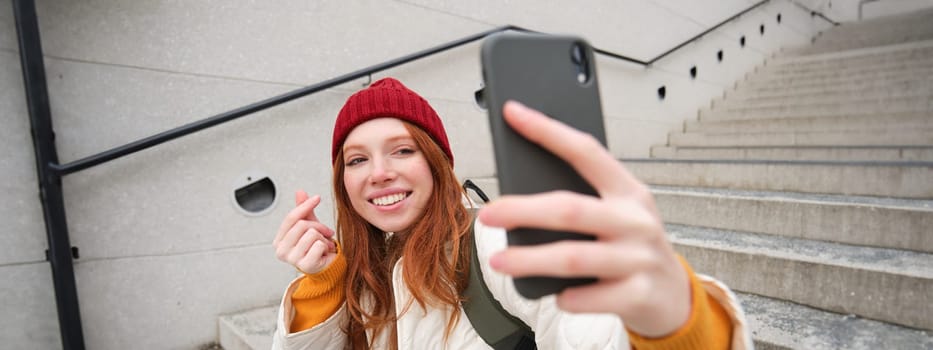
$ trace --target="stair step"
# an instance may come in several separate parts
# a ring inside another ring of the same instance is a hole
[[[929,81],[910,77],[903,80],[891,81],[880,81],[848,84],[830,87],[821,86],[799,87],[784,90],[767,88],[758,88],[754,89],[741,86],[734,90],[724,93],[727,99],[759,99],[792,98],[812,96],[816,97],[825,95],[868,96],[903,95],[911,95],[915,91],[928,91],[933,88]]]
[[[870,65],[842,66],[834,66],[830,68],[816,69],[779,69],[765,66],[747,75],[745,80],[774,81],[779,81],[791,79],[804,81],[809,80],[852,79],[858,78],[894,76],[907,74],[911,72],[929,72],[933,66],[933,58],[925,57],[921,59],[900,60]],[[933,55],[932,49],[928,55]]]
[[[770,146],[745,147],[662,146],[653,146],[651,150],[651,157],[663,159],[693,159],[698,160],[719,159],[742,160],[788,160],[811,161],[910,161],[933,162],[933,146],[796,146],[786,147]]]
[[[704,187],[772,191],[784,191],[806,193],[820,193],[927,199],[933,198],[933,163],[925,162],[865,162],[779,161],[713,160],[678,160],[628,159],[623,162],[631,172],[648,184],[687,187]]]
[[[858,47],[826,52],[803,53],[800,49],[804,49],[811,45],[799,47],[794,47],[783,50],[780,55],[768,61],[768,65],[777,68],[787,68],[792,69],[809,67],[818,68],[822,67],[833,68],[832,61],[846,64],[883,63],[893,58],[906,60],[924,58],[933,48],[933,39],[928,40],[919,40],[911,42],[899,42],[877,45],[870,47]]]
[[[897,111],[913,111],[918,112],[933,111],[933,99],[927,96],[895,98],[885,100],[869,99],[852,102],[838,102],[828,101],[820,103],[800,104],[785,104],[751,105],[733,104],[700,110],[698,114],[701,118],[705,115],[720,115],[726,117],[730,115],[766,115],[770,116],[819,115],[861,114]],[[933,112],[928,114],[933,116]],[[933,121],[933,117],[928,118]]]
[[[839,72],[803,73],[781,75],[767,74],[760,74],[748,77],[746,80],[750,86],[772,86],[778,84],[787,85],[791,84],[800,85],[811,85],[822,84],[833,85],[844,84],[849,82],[870,79],[884,79],[895,80],[913,76],[928,76],[933,75],[933,59],[930,62],[921,66],[917,65],[913,65],[881,70],[874,70],[860,69],[851,71]]]
[[[933,145],[933,128],[926,128],[906,129],[855,130],[834,131],[766,132],[707,132],[670,133],[669,138],[669,145],[674,146],[852,146],[875,145],[917,145],[922,146]]]
[[[834,104],[857,103],[863,101],[873,101],[880,104],[884,104],[905,99],[920,98],[933,99],[933,84],[928,84],[928,86],[911,89],[905,89],[863,90],[858,93],[851,91],[830,91],[818,94],[750,97],[748,94],[741,98],[728,94],[728,98],[721,98],[713,101],[711,105],[713,109],[717,109],[733,107],[768,107],[794,105],[796,106]]]
[[[933,253],[933,236],[927,232],[933,225],[933,200],[917,200],[854,196],[823,195],[780,192],[732,190],[661,186],[652,186],[651,189],[665,222],[669,223],[818,240],[858,245],[910,250]]]
[[[776,64],[790,66],[805,66],[809,65],[816,67],[835,61],[843,63],[867,63],[877,60],[884,61],[883,57],[888,56],[901,57],[915,55],[923,55],[933,44],[933,37],[906,42],[901,40],[886,42],[879,41],[867,46],[860,44],[847,47],[841,46],[832,50],[814,49],[816,45],[812,45],[784,50],[783,56],[771,61]],[[912,54],[911,51],[917,51],[917,54]]]
[[[219,342],[222,348],[226,350],[248,350],[271,349],[272,345],[272,339],[276,324],[275,318],[277,314],[278,305],[271,305],[243,311],[226,315],[222,315],[219,319]]]
[[[849,315],[827,312],[803,305],[753,294],[737,293],[743,307],[757,349],[806,349],[813,350],[836,349],[933,349],[933,332],[909,328]]]
[[[900,37],[894,38],[895,33],[882,33],[875,35],[867,35],[863,37],[851,38],[844,40],[821,40],[817,39],[817,45],[810,49],[799,51],[804,54],[829,52],[859,48],[875,47],[881,45],[887,45],[897,43],[906,43],[921,40],[928,40],[933,39],[933,30],[927,28],[911,33],[905,34]],[[882,37],[882,35],[888,35],[888,37]]]
[[[837,117],[875,117],[882,120],[890,118],[922,118],[926,117],[933,118],[933,110],[928,110],[919,105],[914,106],[910,105],[899,106],[895,105],[886,109],[878,108],[871,108],[859,109],[855,106],[850,107],[843,104],[835,104],[833,108],[828,107],[814,108],[808,111],[801,108],[793,108],[786,110],[758,110],[734,111],[706,108],[700,109],[697,113],[697,117],[700,122],[715,121],[750,120],[773,119],[814,118]]]
[[[912,44],[873,48],[866,50],[853,50],[820,55],[800,56],[785,56],[767,62],[759,72],[763,73],[792,74],[811,72],[817,74],[824,74],[828,72],[853,71],[860,69],[872,70],[883,69],[887,67],[908,64],[929,63],[931,60],[930,56],[933,52],[933,40],[920,45]]]
[[[805,63],[783,64],[773,61],[767,62],[753,73],[748,76],[753,77],[775,77],[810,76],[825,76],[847,74],[876,73],[886,71],[895,71],[914,68],[922,69],[927,68],[933,63],[933,58],[929,57],[933,54],[933,47],[923,50],[916,50],[900,54],[892,53],[879,56],[874,58],[848,62]]]
[[[782,132],[802,130],[807,131],[873,130],[879,130],[929,128],[933,128],[933,112],[929,115],[897,115],[882,119],[874,115],[861,115],[845,117],[837,116],[819,117],[731,120],[718,120],[686,121],[683,128],[687,132]]]
[[[818,93],[834,91],[868,90],[885,89],[902,89],[925,88],[931,84],[928,79],[919,79],[916,77],[904,77],[903,79],[893,80],[867,80],[851,82],[829,86],[827,85],[805,85],[769,86],[757,87],[739,86],[744,95],[777,96],[787,94],[789,90],[795,95],[803,94]]]
[[[832,90],[838,86],[849,85],[858,86],[864,88],[869,88],[881,86],[887,86],[908,80],[925,81],[929,84],[932,77],[933,79],[933,71],[929,70],[910,70],[902,72],[889,73],[878,76],[865,76],[865,75],[849,77],[850,76],[836,77],[823,79],[819,78],[801,78],[785,80],[749,80],[738,85],[741,88],[746,88],[753,91],[770,92],[793,88],[808,89],[817,89],[822,88],[828,90]]]
[[[863,247],[769,235],[676,225],[667,225],[667,231],[676,249],[699,271],[709,271],[734,290],[782,299],[830,311],[855,315],[916,328],[933,329],[933,305],[929,299],[929,291],[933,290],[933,254],[881,248]]]

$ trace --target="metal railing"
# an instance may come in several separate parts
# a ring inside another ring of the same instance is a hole
[[[404,64],[480,40],[490,35],[506,31],[516,31],[534,33],[541,33],[513,25],[506,25],[482,32],[359,70],[245,106],[188,124],[65,164],[50,164],[51,168],[59,174],[66,175],[155,146],[162,143],[272,107],[324,90]],[[724,25],[770,1],[763,0],[732,16],[703,32],[685,41],[649,60],[644,61],[594,47],[594,51],[602,55],[647,67]]]
[[[838,26],[840,23],[831,19],[821,12],[813,10],[802,4],[797,1],[792,1],[793,5],[794,4],[805,11],[810,13],[811,17],[817,17],[822,19],[826,21],[835,26]]]
[[[51,264],[62,344],[64,349],[84,349],[84,343],[74,273],[73,260],[77,258],[77,248],[70,246],[62,190],[62,177],[172,140],[187,135],[218,125],[357,79],[426,57],[465,45],[499,32],[508,31],[535,32],[528,29],[510,25],[495,28],[375,65],[222,113],[166,131],[65,164],[60,164],[55,145],[39,29],[34,0],[14,0],[13,5],[22,71],[35,152],[40,198],[42,204],[48,242],[47,258]],[[681,48],[770,1],[763,0],[724,20],[714,26],[647,61],[637,59],[596,48],[595,52],[605,56],[648,67]],[[817,12],[804,8],[813,15],[818,15],[832,23],[836,23]]]

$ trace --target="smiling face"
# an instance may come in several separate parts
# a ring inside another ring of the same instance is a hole
[[[401,120],[391,118],[379,118],[362,123],[349,133],[342,147],[343,183],[353,208],[361,217],[374,226],[385,232],[400,232],[411,228],[415,221],[422,215],[433,192],[433,179],[429,165],[422,152]]]

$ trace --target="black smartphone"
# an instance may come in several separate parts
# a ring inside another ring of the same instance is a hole
[[[595,67],[594,51],[586,41],[577,37],[534,34],[502,33],[488,37],[481,47],[481,57],[484,83],[483,96],[488,112],[494,151],[498,182],[501,194],[530,194],[558,190],[568,190],[598,197],[597,192],[567,163],[550,152],[519,135],[507,125],[503,118],[502,107],[507,100],[514,100],[573,127],[591,134],[605,146],[606,141]],[[522,296],[533,299],[559,292],[568,287],[593,283],[595,278],[558,278],[541,276],[513,279],[515,287]],[[594,240],[592,236],[578,233],[547,230],[530,227],[508,230],[508,245],[528,245],[543,244],[561,240]]]

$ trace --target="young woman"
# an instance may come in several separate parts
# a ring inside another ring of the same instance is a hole
[[[468,241],[472,217],[463,204],[464,193],[453,171],[454,160],[441,119],[424,99],[394,79],[384,78],[350,97],[339,113],[332,138],[333,186],[337,212],[336,231],[322,224],[313,213],[321,198],[297,192],[296,206],[283,221],[273,242],[277,257],[304,273],[288,286],[280,306],[273,349],[489,349],[473,328],[460,307],[461,293],[465,287],[471,251]],[[648,188],[637,180],[594,139],[513,101],[504,106],[505,119],[517,132],[567,161],[601,194],[599,198],[565,192],[503,197],[480,210],[474,229],[479,262],[487,287],[504,309],[531,327],[539,349],[743,349],[751,346],[738,302],[724,285],[694,272],[672,249]],[[600,282],[536,300],[523,299],[512,287],[510,278],[530,275],[573,276],[598,276]],[[505,228],[530,227],[581,232],[596,236],[598,240],[506,249]]]

